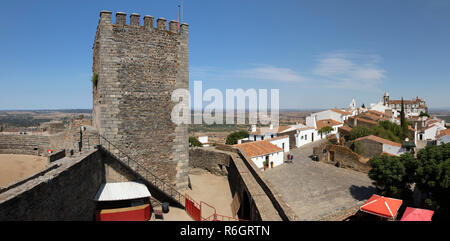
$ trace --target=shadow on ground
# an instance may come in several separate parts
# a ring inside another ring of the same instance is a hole
[[[361,186],[351,185],[349,189],[352,196],[359,201],[365,200],[369,199],[372,195],[376,193],[376,189],[375,187],[367,186]]]

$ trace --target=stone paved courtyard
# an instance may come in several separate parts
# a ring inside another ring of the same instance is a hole
[[[317,141],[298,148],[291,149],[290,153],[294,155],[294,159],[293,163],[285,163],[272,169],[263,172],[263,175],[268,178],[275,188],[282,194],[284,199],[296,213],[300,220],[319,220],[325,217],[352,207],[363,204],[375,191],[371,181],[366,174],[347,169],[339,168],[329,164],[314,161],[309,157],[312,153],[313,147],[319,145],[321,141]]]

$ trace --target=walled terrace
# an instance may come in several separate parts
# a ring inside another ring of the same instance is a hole
[[[158,206],[163,202],[168,202],[172,207],[184,208],[184,195],[177,199],[166,190],[154,185],[150,180],[119,159],[100,145],[96,148],[54,161],[46,169],[39,172],[30,177],[23,179],[0,190],[0,220],[94,220],[95,204],[93,198],[102,183],[111,182],[136,181],[144,183],[152,194],[152,207]],[[208,171],[216,175],[226,176],[233,196],[238,195],[241,202],[238,215],[241,219],[254,220],[296,220],[296,215],[282,199],[281,195],[273,189],[270,183],[259,173],[259,169],[244,155],[239,150],[227,151],[217,150],[213,148],[190,148],[190,168],[200,168]]]

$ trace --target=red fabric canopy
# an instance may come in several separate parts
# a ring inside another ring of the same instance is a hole
[[[391,218],[396,216],[398,210],[402,203],[402,200],[386,197],[381,196],[374,194],[370,199],[366,201],[366,203],[361,206],[360,210],[368,213],[380,216],[387,218]]]
[[[430,210],[422,209],[407,207],[400,221],[431,221],[434,211]]]

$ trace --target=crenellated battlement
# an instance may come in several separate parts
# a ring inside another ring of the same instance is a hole
[[[161,17],[156,20],[156,27],[154,24],[154,17],[146,14],[143,18],[143,25],[141,25],[141,18],[139,14],[135,13],[130,14],[129,19],[129,25],[126,23],[127,14],[123,12],[116,12],[116,22],[112,23],[111,17],[112,13],[111,11],[103,10],[100,13],[100,24],[105,25],[130,26],[131,27],[139,27],[145,30],[151,31],[154,30],[167,30],[174,33],[180,32],[181,33],[187,33],[189,24],[185,23],[180,24],[180,29],[178,32],[178,22],[174,20],[170,20],[168,30],[167,27],[167,20]]]

